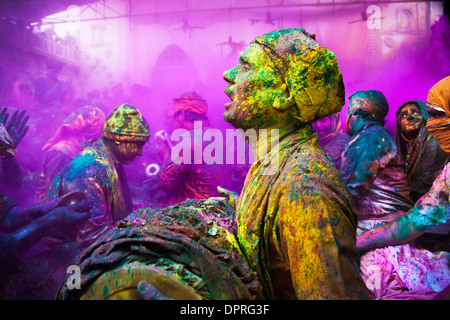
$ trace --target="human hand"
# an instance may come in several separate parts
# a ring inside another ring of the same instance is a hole
[[[7,111],[7,107],[3,107],[1,108],[0,109],[0,122],[4,124],[6,123],[9,116],[9,113]]]
[[[137,286],[138,291],[142,298],[142,299],[147,300],[174,300],[165,296],[156,288],[151,284],[145,281],[140,281]]]
[[[22,139],[25,135],[28,129],[27,123],[29,119],[29,115],[25,115],[26,111],[25,109],[19,112],[19,110],[15,110],[8,122],[9,115],[5,110],[1,110],[0,115],[0,119],[4,120],[5,127],[9,134],[13,143],[16,148]],[[5,107],[1,109],[6,109]]]
[[[89,219],[90,215],[89,211],[81,212],[74,210],[79,208],[73,208],[73,206],[65,206],[56,208],[46,215],[43,216],[37,220],[45,231],[44,230],[45,237],[60,238],[66,238],[69,236],[75,237],[78,231],[83,225],[86,220]]]
[[[16,152],[15,148],[10,136],[3,123],[0,122],[0,158],[12,158],[15,156]]]
[[[226,197],[211,197],[207,199],[206,203],[211,202],[218,202],[230,207],[235,211],[236,210],[236,206],[239,199],[239,195],[236,193],[230,190],[228,190],[219,186],[218,185],[217,189],[219,193],[225,196]]]
[[[83,192],[73,191],[59,197],[49,200],[37,205],[35,205],[29,208],[33,219],[37,218],[48,213],[58,207],[68,206],[72,206],[73,210],[80,211],[88,210],[82,206],[87,206],[89,203],[86,201],[82,201],[86,199],[86,196]]]

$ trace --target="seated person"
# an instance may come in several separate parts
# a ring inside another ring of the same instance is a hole
[[[443,151],[434,137],[426,128],[426,123],[428,119],[427,107],[424,102],[417,100],[410,100],[402,104],[397,111],[396,116],[396,125],[394,138],[398,149],[402,154],[405,160],[407,173],[407,179],[408,185],[411,191],[411,198],[414,203],[429,190],[437,176],[450,159],[450,154]]]
[[[408,213],[399,218],[360,235],[357,240],[358,249],[362,252],[372,252],[373,258],[378,254],[378,265],[383,265],[383,269],[397,269],[401,267],[404,271],[398,270],[395,275],[402,284],[396,291],[410,299],[414,297],[414,293],[418,292],[419,298],[430,299],[450,285],[450,263],[449,242],[440,243],[445,251],[433,252],[424,249],[420,250],[415,248],[413,240],[417,239],[425,233],[448,235],[450,230],[450,204],[449,200],[450,190],[450,164],[447,164],[434,182],[431,188],[415,205]],[[427,122],[427,128],[434,136],[444,151],[450,152],[450,76],[435,84],[429,91],[427,101],[429,118]],[[393,247],[392,254],[386,256],[381,253],[385,252]],[[393,298],[398,298],[398,294],[394,291]],[[369,276],[374,277],[374,269]]]

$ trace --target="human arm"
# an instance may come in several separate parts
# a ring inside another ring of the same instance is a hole
[[[58,207],[47,214],[37,219],[20,229],[12,233],[8,234],[11,240],[19,255],[26,251],[31,246],[44,237],[58,237],[62,235],[66,236],[69,235],[75,236],[76,232],[83,222],[89,217],[87,200],[84,200],[72,206]]]
[[[450,230],[450,215],[449,186],[450,164],[448,164],[437,177],[429,191],[421,198],[417,202],[412,209],[408,211],[405,215],[398,219],[371,230],[359,236],[357,240],[357,246],[359,251],[366,251],[374,248],[406,243],[418,237],[424,233],[448,234]]]
[[[407,243],[422,235],[424,232],[418,230],[409,223],[407,217],[404,216],[396,220],[389,222],[381,226],[364,233],[357,237],[357,247],[358,251],[363,252],[377,248],[397,245]]]
[[[46,201],[41,204],[33,205],[27,208],[22,208],[15,206],[8,211],[4,218],[0,227],[1,232],[12,232],[30,223],[34,220],[46,214],[55,208],[60,198],[50,200]]]
[[[145,281],[140,281],[137,286],[138,291],[140,295],[143,300],[174,300],[165,296],[155,287],[150,283]]]

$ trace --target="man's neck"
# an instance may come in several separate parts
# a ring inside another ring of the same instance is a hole
[[[121,164],[117,157],[112,150],[113,148],[112,143],[113,145],[114,141],[102,138],[103,143],[106,148],[105,148],[108,155],[116,166]]]
[[[298,124],[292,124],[280,126],[274,126],[270,128],[264,129],[260,129],[256,131],[257,139],[251,140],[251,138],[248,142],[250,147],[253,155],[255,159],[263,157],[267,154],[278,145],[281,141],[295,132],[300,128]]]

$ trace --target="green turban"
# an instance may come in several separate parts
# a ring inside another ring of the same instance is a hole
[[[341,111],[345,101],[345,90],[342,76],[334,53],[319,44],[315,39],[315,35],[311,35],[303,29],[297,28],[295,29],[280,29],[256,38],[254,42],[261,45],[280,73],[289,94],[288,98],[280,102],[286,106],[296,105],[298,111],[296,116],[301,123],[310,123]],[[277,101],[273,107],[277,107]]]
[[[147,142],[150,137],[149,125],[138,109],[131,105],[124,104],[117,108],[109,115],[104,124],[102,136],[108,139],[118,141],[142,141]]]

